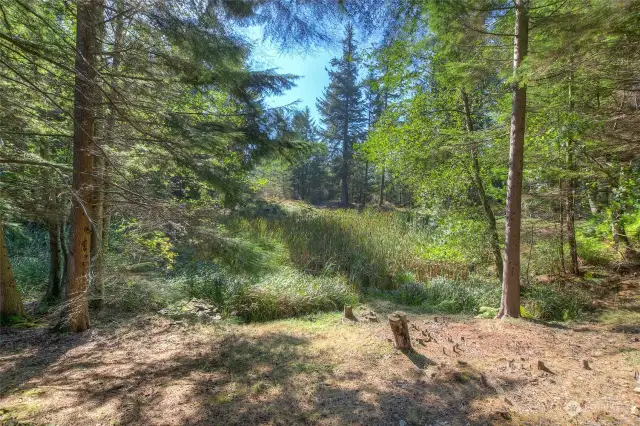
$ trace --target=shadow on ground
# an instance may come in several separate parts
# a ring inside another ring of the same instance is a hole
[[[350,359],[351,355],[334,344],[313,347],[313,335],[235,329],[221,330],[182,328],[169,325],[149,327],[139,323],[127,330],[98,330],[91,337],[63,336],[56,341],[44,338],[33,343],[28,354],[5,343],[0,350],[1,358],[19,356],[14,368],[0,370],[4,396],[0,401],[7,415],[39,423],[70,424],[197,425],[220,424],[398,424],[401,420],[409,424],[432,424],[443,421],[450,425],[465,424],[494,424],[505,419],[488,416],[473,406],[496,393],[481,374],[467,366],[453,370],[436,367],[434,361],[417,352],[403,353],[396,351],[372,358],[366,363]],[[23,401],[25,395],[29,395],[30,407],[28,413],[15,408],[15,400]],[[518,386],[518,382],[501,380],[503,391]]]

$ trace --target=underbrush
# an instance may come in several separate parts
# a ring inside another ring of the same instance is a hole
[[[268,277],[256,285],[244,287],[229,299],[228,307],[236,315],[246,320],[253,321],[263,321],[291,317],[318,312],[340,310],[343,306],[356,304],[358,300],[357,294],[348,284],[344,278],[333,276],[312,276],[292,270],[287,270]]]
[[[248,321],[263,321],[341,309],[346,304],[356,304],[358,300],[356,292],[344,277],[333,275],[310,275],[283,265],[276,269],[267,269],[262,274],[241,274],[225,265],[203,260],[191,261],[177,264],[171,272],[162,274],[150,272],[114,276],[107,280],[105,288],[105,305],[114,309],[134,312],[142,310],[157,311],[175,304],[182,300],[193,299],[205,300],[217,308],[224,316],[236,316]]]
[[[369,291],[368,295],[389,300],[401,305],[412,306],[418,306],[426,312],[453,314],[477,314],[487,310],[496,311],[500,304],[501,292],[500,284],[476,278],[465,281],[456,281],[440,277],[425,283],[408,283],[391,292]],[[522,306],[521,313],[525,316],[547,321],[566,321],[580,318],[590,307],[591,297],[585,291],[554,285],[538,285],[522,287]]]
[[[522,288],[521,297],[527,313],[531,316],[538,319],[546,321],[564,321],[580,319],[585,313],[591,309],[590,303],[592,299],[588,293],[580,289],[551,284],[552,285],[535,284],[537,285],[527,286]]]
[[[381,292],[373,291],[368,293],[372,296],[385,298],[402,305],[413,306],[419,306],[427,312],[435,312],[453,314],[464,313],[473,314],[478,312],[482,306],[497,306],[500,301],[500,286],[496,283],[473,279],[466,281],[459,281],[438,277],[426,283],[409,283],[401,285],[398,289],[388,292]]]
[[[49,276],[48,234],[42,229],[34,226],[6,226],[7,235],[6,239],[12,267],[18,288],[22,295],[24,300],[37,300],[45,290]]]
[[[318,209],[303,205],[262,205],[214,218],[207,216],[184,232],[176,225],[173,232],[156,230],[135,221],[122,219],[113,225],[105,284],[105,306],[122,311],[159,310],[182,300],[205,300],[225,315],[236,315],[248,321],[260,321],[341,309],[343,305],[356,303],[359,292],[403,305],[418,306],[426,312],[477,314],[482,307],[496,309],[500,300],[500,282],[493,277],[493,261],[485,225],[481,218],[436,215],[428,212],[339,209]],[[588,294],[551,283],[535,284],[539,275],[547,274],[551,277],[559,272],[559,240],[552,224],[541,220],[528,220],[523,225],[522,270],[523,313],[544,320],[566,320],[580,317],[590,304]],[[19,287],[27,299],[40,299],[45,290],[48,274],[47,234],[42,230],[17,227],[9,232],[10,252]],[[593,226],[582,222],[577,233],[579,254],[585,263],[605,266],[612,258],[613,250]]]
[[[463,280],[477,264],[488,264],[488,248],[478,242],[486,237],[483,225],[477,221],[457,219],[446,224],[439,223],[436,219],[408,212],[380,212],[369,208],[363,211],[347,210],[306,209],[274,215],[258,214],[230,220],[228,226],[258,238],[281,241],[286,247],[289,259],[298,269],[314,274],[332,272],[346,275],[350,281],[362,289],[371,288],[390,290],[409,281],[422,281],[439,276]]]

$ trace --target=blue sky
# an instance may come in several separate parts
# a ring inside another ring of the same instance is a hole
[[[319,118],[315,106],[317,98],[321,97],[324,89],[329,83],[328,74],[326,70],[332,58],[341,55],[341,47],[339,42],[333,47],[318,47],[307,50],[303,53],[289,52],[280,52],[278,48],[271,43],[261,39],[261,29],[251,28],[249,36],[255,44],[252,59],[255,69],[276,68],[279,73],[299,75],[296,86],[281,96],[271,97],[267,100],[270,106],[283,106],[299,100],[297,108],[303,109],[308,105],[315,120],[319,123]]]

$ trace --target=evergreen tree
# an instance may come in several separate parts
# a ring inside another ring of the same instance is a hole
[[[350,201],[349,195],[350,167],[352,162],[353,146],[361,139],[363,132],[363,126],[366,122],[362,100],[361,86],[358,82],[358,68],[359,60],[356,51],[353,26],[349,24],[346,28],[345,38],[342,43],[343,49],[342,57],[332,59],[329,72],[330,84],[325,90],[323,97],[317,101],[317,105],[324,127],[322,135],[326,142],[335,150],[340,152],[341,206],[348,206]]]

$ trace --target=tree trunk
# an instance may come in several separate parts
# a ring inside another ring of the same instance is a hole
[[[78,0],[77,5],[76,28],[76,50],[75,67],[76,71],[74,105],[73,167],[74,171],[72,185],[73,197],[68,268],[67,297],[67,305],[65,311],[67,322],[63,326],[73,332],[80,332],[90,328],[87,295],[89,287],[90,263],[91,258],[90,253],[92,230],[89,214],[93,198],[93,173],[95,109],[98,103],[96,98],[98,94],[95,87],[96,67],[97,41],[101,20],[102,5],[100,0]]]
[[[570,254],[570,265],[571,273],[575,275],[579,275],[579,270],[575,229],[575,196],[577,184],[576,179],[576,170],[574,158],[575,144],[573,136],[570,132],[567,141],[567,151],[566,158],[567,168],[569,175],[566,196],[566,216],[567,238],[569,244]],[[574,107],[574,102],[572,96],[572,76],[570,76],[569,87],[569,108],[572,113]]]
[[[100,258],[96,261],[97,277],[97,287],[102,290],[102,297],[104,292],[104,270],[106,255],[109,245],[109,237],[111,210],[110,196],[109,194],[112,176],[110,166],[104,157],[102,163],[101,185],[102,201],[102,213]],[[125,12],[124,0],[116,0],[116,12],[117,16],[115,22],[111,70],[115,75],[119,71],[121,59],[120,52],[124,43],[124,23],[123,16]],[[102,154],[106,155],[107,149],[114,144],[116,133],[116,113],[113,103],[116,102],[118,83],[115,78],[111,81],[110,104],[105,126],[105,136],[102,147]]]
[[[61,295],[65,297],[66,284],[68,281],[68,265],[69,253],[68,244],[66,236],[66,223],[64,219],[60,219],[58,222],[58,226],[59,246],[61,250],[62,260],[61,291]]]
[[[571,178],[568,181],[566,196],[566,222],[567,240],[569,245],[570,259],[570,269],[572,274],[579,275],[580,271],[579,270],[575,229],[575,190],[576,188],[575,179]]]
[[[509,172],[507,186],[507,196],[505,238],[505,269],[503,275],[502,298],[498,317],[520,317],[520,266],[521,210],[523,167],[526,106],[526,86],[518,81],[518,70],[527,54],[528,44],[528,0],[514,0],[516,8],[514,47],[514,59],[513,63],[514,73],[510,142]]]
[[[49,258],[50,256],[49,280],[44,299],[45,303],[50,304],[54,304],[60,300],[62,291],[60,260],[60,242],[58,222],[59,209],[56,190],[53,179],[52,171],[47,169],[42,172],[42,181],[47,199],[46,205],[48,214],[45,220],[49,236]],[[51,161],[51,154],[49,145],[45,144],[40,149],[41,157],[47,161]]]
[[[384,167],[382,169],[379,194],[379,199],[378,203],[380,207],[382,207],[384,203],[384,199],[385,181],[385,177],[386,171]]]
[[[16,283],[11,266],[6,243],[3,224],[0,220],[0,322],[6,321],[13,316],[24,317],[24,309],[20,293],[18,292]]]
[[[620,252],[620,248],[619,246],[621,240],[625,245],[625,252],[631,248],[631,244],[626,232],[624,225],[621,219],[624,212],[620,209],[613,209],[611,214],[612,220],[612,233],[615,245],[616,251]]]
[[[45,301],[50,304],[58,302],[61,298],[62,294],[62,282],[61,257],[60,236],[59,234],[60,230],[57,220],[48,224],[50,261],[50,266],[49,281]]]
[[[365,170],[363,184],[361,185],[360,192],[360,204],[363,206],[367,205],[366,204],[366,200],[368,188],[367,189],[368,183],[368,169],[369,167],[368,160],[365,160]]]
[[[399,349],[408,350],[412,349],[411,340],[405,313],[400,311],[396,311],[388,316],[389,323],[394,337],[394,341],[395,347]]]
[[[598,205],[598,192],[599,188],[597,183],[590,185],[587,192],[588,200],[590,211],[594,216],[600,213],[600,209]]]
[[[565,224],[564,209],[564,196],[562,180],[560,180],[560,231],[559,256],[561,265],[562,273],[566,275],[566,269],[564,251],[564,228]]]
[[[344,317],[350,320],[354,320],[356,319],[354,314],[353,313],[353,309],[352,305],[344,305]]]
[[[497,278],[502,279],[503,275],[503,260],[497,230],[496,220],[487,196],[482,179],[480,166],[479,162],[476,142],[473,139],[470,143],[470,151],[472,164],[473,180],[475,188],[478,192],[485,215],[490,235],[490,243],[494,257]],[[465,118],[467,130],[470,134],[474,131],[471,113],[470,103],[466,91],[462,90],[462,97],[465,114]]]
[[[342,155],[341,183],[341,205],[345,207],[349,205],[349,192],[348,188],[349,180],[349,163],[348,142],[347,137],[343,140]]]

